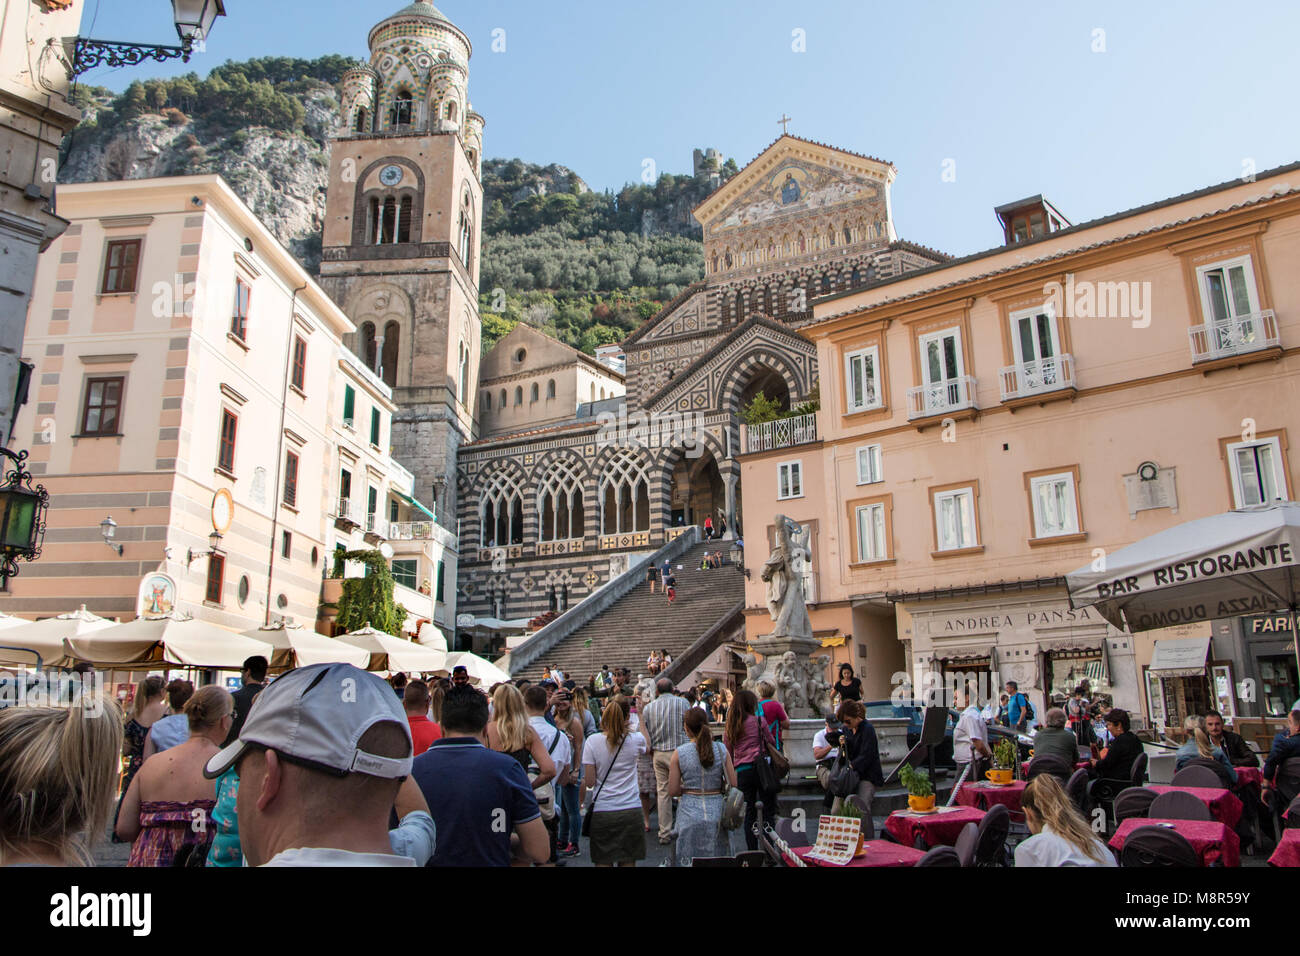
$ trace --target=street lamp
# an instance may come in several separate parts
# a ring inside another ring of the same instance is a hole
[[[100,525],[102,537],[107,545],[111,548],[116,551],[119,556],[122,556],[124,552],[124,546],[116,543],[112,540],[115,536],[117,525],[110,515],[103,520]]]
[[[29,452],[23,451],[16,454],[0,447],[0,454],[10,459],[13,465],[0,484],[0,576],[6,579],[19,573],[18,560],[33,561],[40,555],[45,529],[45,519],[48,507],[48,494],[43,485],[31,486],[32,474],[24,467]]]
[[[209,536],[209,550],[206,552],[196,552],[191,549],[187,549],[187,568],[191,565],[193,561],[201,557],[207,556],[211,556],[219,552],[223,538],[222,533],[214,529]]]
[[[175,27],[181,42],[180,46],[141,44],[76,37],[73,43],[73,57],[67,73],[71,79],[99,66],[117,67],[138,65],[146,60],[161,62],[177,58],[187,63],[194,51],[201,52],[217,17],[225,15],[224,0],[172,0]]]

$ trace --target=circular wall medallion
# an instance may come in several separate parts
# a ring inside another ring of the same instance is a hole
[[[233,499],[228,489],[221,488],[214,494],[211,507],[211,517],[213,529],[223,535],[228,531],[233,519]]]
[[[383,185],[391,187],[398,185],[402,181],[404,174],[402,169],[399,165],[391,164],[384,167],[380,173],[380,180]]]

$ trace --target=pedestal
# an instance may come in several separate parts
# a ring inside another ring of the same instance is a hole
[[[765,635],[754,639],[751,644],[754,653],[761,656],[761,661],[748,657],[747,664],[749,675],[742,686],[753,691],[761,681],[767,680],[776,687],[776,699],[782,704],[792,721],[798,718],[809,718],[821,721],[824,711],[830,707],[830,686],[824,677],[830,655],[821,655],[815,660],[812,655],[822,648],[817,638]]]

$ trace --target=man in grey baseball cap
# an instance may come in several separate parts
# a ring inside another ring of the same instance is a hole
[[[237,740],[210,758],[204,774],[213,779],[235,765],[240,778],[237,807],[240,840],[248,865],[297,866],[410,866],[415,860],[392,853],[388,830],[388,818],[412,763],[412,742],[405,714],[386,681],[348,664],[335,663],[296,668],[275,681],[256,698]]]

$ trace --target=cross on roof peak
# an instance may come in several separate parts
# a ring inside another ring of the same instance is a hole
[[[788,134],[788,123],[793,120],[783,112],[783,115],[778,122],[783,128],[783,135]]]

